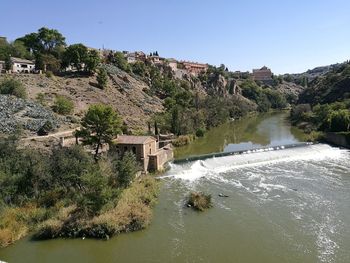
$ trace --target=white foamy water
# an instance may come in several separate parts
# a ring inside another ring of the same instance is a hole
[[[172,164],[171,170],[164,177],[170,186],[175,182],[180,183],[184,189],[205,191],[212,194],[216,208],[243,222],[250,219],[235,213],[237,206],[259,214],[257,221],[261,221],[261,224],[268,222],[271,233],[287,244],[289,248],[306,257],[315,253],[318,262],[350,262],[350,255],[347,251],[347,247],[350,246],[350,186],[350,155],[348,150],[341,149],[322,144],[311,146],[271,151],[261,151],[249,152],[245,154],[208,159],[180,165]],[[230,195],[227,199],[217,197],[218,193],[224,193]],[[179,209],[183,209],[183,203],[179,202]],[[177,221],[177,217],[171,220]]]
[[[244,154],[229,156],[213,158],[205,160],[200,160],[190,163],[182,165],[171,164],[171,169],[166,176],[189,181],[194,181],[204,177],[226,172],[235,169],[265,165],[285,161],[289,162],[293,161],[322,160],[331,158],[336,159],[341,157],[346,151],[323,144],[318,144],[299,148],[295,148],[276,150],[271,150],[266,151],[262,150],[254,151],[248,151]]]

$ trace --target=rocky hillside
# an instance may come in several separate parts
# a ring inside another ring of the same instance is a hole
[[[98,89],[95,77],[80,76],[48,77],[44,75],[30,74],[19,74],[10,76],[20,81],[25,86],[28,96],[28,101],[1,95],[0,103],[1,113],[0,117],[1,131],[12,130],[15,125],[19,123],[24,125],[30,131],[35,131],[45,120],[54,120],[55,127],[59,130],[63,130],[74,127],[87,109],[89,105],[99,103],[112,105],[123,118],[128,127],[133,130],[145,130],[147,126],[147,122],[152,115],[163,110],[162,101],[158,98],[147,94],[149,87],[143,82],[122,71],[115,68],[113,73],[109,75],[108,85],[104,90]],[[60,116],[52,112],[51,108],[57,95],[62,95],[71,99],[74,103],[74,115],[67,117]],[[43,94],[43,106],[37,102],[38,94]],[[0,75],[0,81],[7,76]]]
[[[328,72],[328,73],[315,79],[306,90],[301,93],[299,99],[299,103],[307,103],[311,104],[324,103],[329,103],[350,98],[350,64],[345,64],[336,71]]]

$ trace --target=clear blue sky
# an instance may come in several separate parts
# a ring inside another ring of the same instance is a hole
[[[1,16],[0,35],[7,36],[10,41],[27,33],[32,32],[43,26],[58,29],[66,38],[68,44],[79,43],[98,48],[104,47],[119,50],[140,50],[148,52],[157,50],[161,56],[209,63],[215,65],[223,63],[231,70],[248,70],[266,65],[276,73],[290,73],[301,72],[316,66],[340,62],[350,59],[350,0],[344,0],[230,0],[89,0],[61,0],[57,1],[39,0],[0,0],[0,12]]]

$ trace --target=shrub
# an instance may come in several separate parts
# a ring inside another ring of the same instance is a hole
[[[184,146],[189,144],[194,140],[194,136],[192,135],[182,135],[180,136],[174,140],[172,142],[173,146],[178,147]]]
[[[55,102],[53,106],[53,109],[56,113],[64,115],[70,114],[72,113],[74,108],[74,104],[72,100],[63,96],[57,96]]]
[[[197,128],[196,135],[198,137],[203,137],[205,133],[205,129],[201,128],[199,128],[198,130]]]
[[[53,128],[52,123],[50,121],[46,121],[42,127],[38,130],[37,134],[40,136],[48,135],[48,134]]]
[[[42,93],[38,93],[36,97],[36,101],[42,105],[45,105],[45,94]]]
[[[53,78],[54,76],[53,72],[51,71],[47,71],[45,74],[47,78]]]
[[[108,79],[108,77],[106,69],[102,68],[99,69],[99,70],[96,78],[99,86],[102,90],[103,89],[106,87]]]
[[[125,188],[129,186],[134,178],[138,169],[138,165],[137,164],[135,155],[131,152],[126,152],[121,160],[118,162],[117,167],[118,174],[117,179],[119,185]]]
[[[212,207],[212,203],[211,196],[210,194],[205,194],[201,192],[191,192],[187,204],[194,209],[199,211],[203,211],[207,209]]]
[[[24,87],[20,81],[13,79],[4,79],[0,84],[0,94],[4,94],[13,95],[20,98],[25,99],[27,96],[26,91]]]

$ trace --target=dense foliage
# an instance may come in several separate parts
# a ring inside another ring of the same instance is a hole
[[[307,130],[316,130],[328,132],[349,132],[350,128],[350,67],[349,63],[343,63],[341,66],[332,71],[315,79],[305,91],[300,95],[299,100],[300,104],[295,106],[291,112],[291,118],[294,124],[304,126],[303,123],[307,124]]]
[[[86,222],[106,213],[107,208],[113,209],[120,198],[120,194],[133,180],[138,167],[132,153],[127,153],[122,161],[115,160],[113,156],[106,157],[97,163],[87,151],[81,146],[54,149],[50,154],[28,149],[20,149],[17,141],[14,137],[0,140],[0,247],[9,244],[37,226],[41,221],[48,220],[46,224],[39,231],[37,235],[41,237],[73,236],[79,233],[78,228],[79,224],[86,226]],[[119,215],[108,223],[118,222],[119,230],[132,224],[132,219],[124,221],[130,217],[128,207],[118,207]],[[142,211],[149,208],[140,207],[139,215],[141,227],[149,222],[149,209],[145,216]],[[145,198],[148,189],[143,189],[141,194],[135,189],[134,195],[135,203],[130,203],[130,208],[138,202],[138,198]],[[99,226],[93,226],[89,225],[90,236],[100,237],[98,233]],[[61,222],[61,228],[57,230],[57,224],[52,224],[55,220]],[[18,216],[17,220],[10,220],[14,215]],[[145,223],[142,217],[147,216]],[[19,217],[23,212],[25,216]],[[49,225],[50,231],[46,231]],[[58,232],[54,234],[55,228]]]

